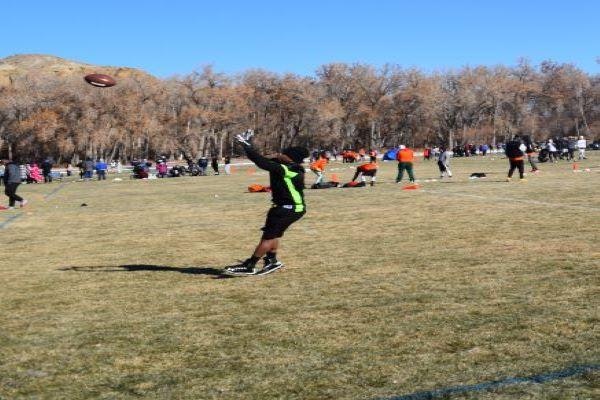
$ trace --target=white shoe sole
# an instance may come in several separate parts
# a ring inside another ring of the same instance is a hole
[[[266,275],[276,271],[284,267],[285,265],[283,264],[278,265],[280,266],[266,270],[264,269],[256,273],[256,275]]]
[[[259,271],[255,271],[251,273],[249,272],[236,272],[225,269],[224,271],[226,274],[240,276],[249,276],[256,275],[258,272]]]

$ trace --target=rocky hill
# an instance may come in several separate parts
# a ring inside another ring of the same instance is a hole
[[[10,85],[12,81],[16,78],[29,75],[52,74],[61,77],[68,77],[76,75],[83,76],[90,73],[102,73],[110,75],[117,79],[122,78],[133,77],[141,79],[157,79],[141,70],[132,68],[107,66],[99,66],[77,62],[49,55],[27,54],[22,55],[15,55],[0,59],[0,86]]]

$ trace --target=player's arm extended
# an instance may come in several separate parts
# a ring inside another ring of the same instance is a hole
[[[265,157],[260,154],[250,145],[242,143],[242,145],[249,159],[257,165],[257,167],[270,172],[280,173],[282,174],[284,173],[282,165]]]

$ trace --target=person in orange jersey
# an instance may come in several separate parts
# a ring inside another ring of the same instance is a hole
[[[403,177],[404,171],[406,170],[408,174],[410,182],[414,183],[415,179],[413,170],[414,154],[412,150],[408,148],[404,145],[400,145],[400,148],[398,152],[396,157],[398,162],[398,175],[397,173],[396,183],[400,183]]]
[[[358,178],[360,176],[362,184],[366,182],[365,176],[371,177],[370,184],[372,186],[374,186],[376,179],[376,175],[378,167],[376,160],[376,156],[370,156],[370,163],[363,164],[357,167],[352,182],[355,182]]]
[[[319,158],[310,164],[310,168],[312,172],[314,172],[317,176],[315,183],[315,185],[319,185],[322,183],[324,176],[324,171],[327,164],[329,160],[325,152],[321,152]]]

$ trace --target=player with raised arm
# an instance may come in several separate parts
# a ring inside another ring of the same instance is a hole
[[[304,168],[301,164],[309,154],[308,149],[301,147],[288,147],[280,155],[273,159],[269,159],[261,155],[252,147],[250,140],[253,135],[253,131],[249,130],[236,136],[236,140],[242,145],[249,159],[254,162],[256,166],[269,172],[273,206],[268,212],[262,236],[259,243],[250,257],[240,264],[232,265],[225,268],[226,272],[233,275],[262,275],[270,273],[285,266],[277,259],[277,252],[279,240],[290,225],[300,219],[307,212],[303,194],[304,186]],[[255,264],[263,257],[265,266],[260,271]]]

